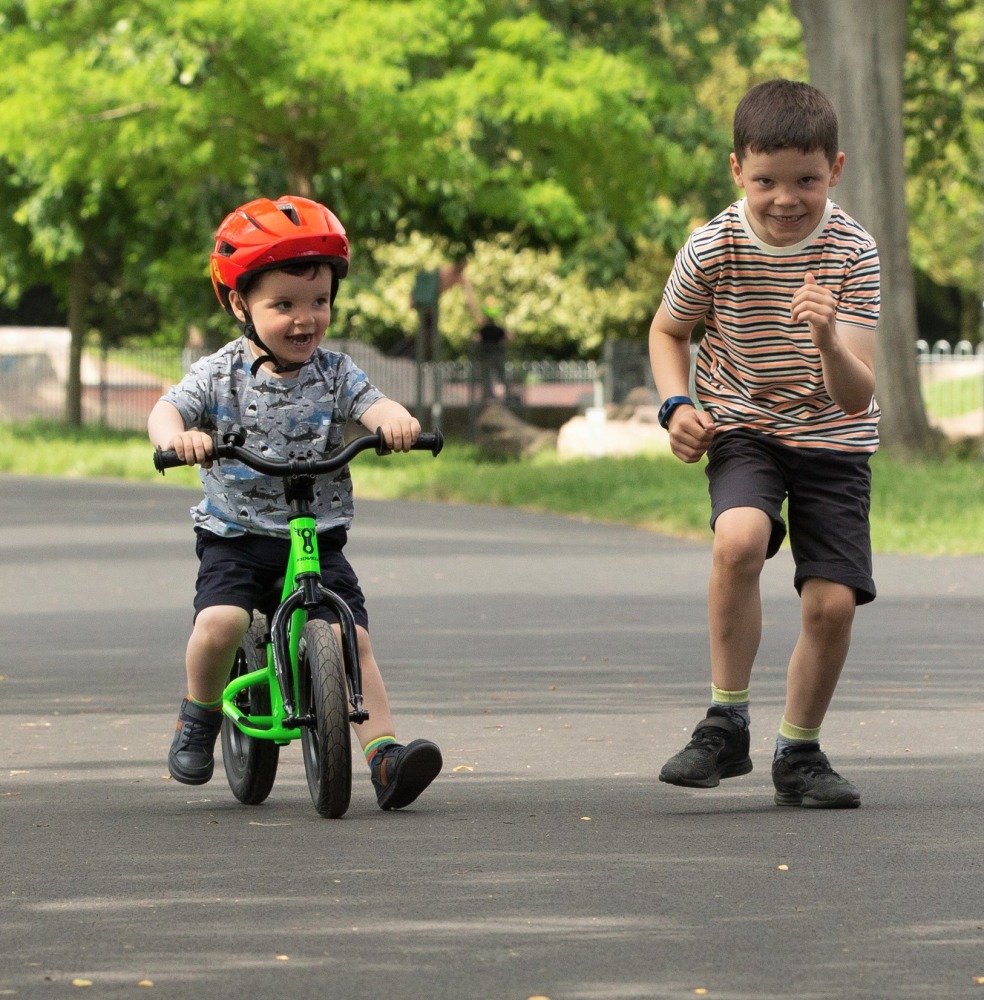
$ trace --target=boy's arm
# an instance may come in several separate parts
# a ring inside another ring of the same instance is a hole
[[[831,290],[817,284],[814,274],[807,272],[802,286],[793,294],[791,317],[794,322],[804,322],[809,325],[812,340],[820,352],[825,387],[832,400],[847,414],[863,413],[869,408],[875,387],[875,335],[870,329],[838,323],[836,319],[836,301]]]
[[[689,397],[690,367],[691,363],[690,340],[694,322],[686,323],[673,319],[661,303],[651,324],[649,338],[649,352],[654,380],[660,399],[666,400],[674,396]],[[693,405],[681,404],[672,411],[668,421],[668,428],[671,451],[685,463],[697,462],[706,451],[716,430],[712,419],[706,412],[698,411]]]
[[[383,439],[387,448],[392,451],[408,451],[420,434],[421,428],[419,421],[400,404],[388,398],[382,398],[371,404],[358,420],[370,432],[382,431]]]
[[[183,419],[176,407],[162,399],[157,402],[152,410],[148,419],[148,433],[151,443],[156,447],[167,450],[172,448],[179,457],[189,465],[202,464],[206,466],[210,465],[209,457],[212,453],[212,440],[210,435],[196,429],[186,430]]]

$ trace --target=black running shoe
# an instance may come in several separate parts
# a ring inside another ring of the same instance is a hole
[[[223,713],[208,710],[183,699],[181,706],[174,736],[168,757],[169,772],[174,779],[185,784],[196,785],[207,783],[212,777],[214,765],[214,746],[222,723]]]
[[[857,808],[860,803],[860,794],[854,785],[834,771],[824,753],[816,746],[789,751],[773,762],[772,775],[775,788],[775,804],[782,806],[799,806],[811,808]]]
[[[386,745],[373,756],[370,771],[372,781],[380,808],[386,810],[400,809],[412,803],[434,779],[440,772],[443,762],[441,752],[437,745],[427,740],[417,739],[405,746],[395,743]]]
[[[682,750],[667,761],[659,775],[659,781],[682,786],[708,788],[718,786],[722,778],[735,777],[749,773],[753,766],[749,756],[749,733],[746,727],[712,708],[707,712],[707,717],[695,726],[691,740]]]

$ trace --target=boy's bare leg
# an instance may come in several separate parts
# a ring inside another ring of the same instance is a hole
[[[801,631],[788,666],[786,699],[784,717],[792,725],[805,729],[815,729],[821,726],[848,654],[856,605],[855,593],[851,587],[819,578],[810,578],[804,582],[801,593],[802,615]]]
[[[214,767],[214,747],[223,719],[220,704],[237,649],[250,623],[250,615],[243,609],[232,606],[212,606],[198,614],[186,651],[186,668],[188,684],[188,698],[183,701],[168,758],[169,771],[176,780],[186,784],[199,785],[211,780]]]
[[[712,681],[717,688],[728,691],[742,691],[748,688],[754,661],[760,643],[762,617],[759,578],[764,565],[771,528],[770,518],[757,508],[740,507],[724,511],[716,520],[708,595],[708,608]]]
[[[440,750],[435,743],[422,739],[413,740],[405,746],[395,740],[395,727],[382,675],[374,655],[368,632],[361,626],[356,626],[361,671],[363,703],[370,716],[366,722],[353,727],[367,758],[379,806],[385,810],[399,809],[413,802],[440,772],[443,762]]]
[[[853,784],[835,771],[819,747],[819,731],[841,673],[849,648],[856,601],[854,590],[844,585],[817,578],[805,580],[801,591],[802,611],[801,632],[790,661],[787,673],[787,697],[773,765],[776,804],[782,806],[804,806],[818,808],[856,808],[860,803],[860,794]]]
[[[722,513],[716,520],[708,601],[712,681],[715,688],[733,695],[746,692],[761,636],[761,608],[759,579],[764,563],[772,524],[765,512],[752,508],[733,508]],[[690,743],[666,762],[658,777],[663,782],[691,787],[711,788],[717,786],[722,778],[736,777],[753,770],[749,754],[749,733],[746,713],[737,716],[729,712],[711,711],[694,728]]]
[[[395,727],[387,694],[379,666],[375,658],[368,632],[361,626],[357,626],[356,630],[361,672],[362,688],[364,708],[369,712],[369,718],[366,722],[352,727],[363,749],[374,740],[384,736],[395,736]],[[340,631],[336,625],[336,637],[340,640]]]
[[[240,607],[219,605],[203,609],[196,618],[195,625],[186,649],[186,667],[189,697],[203,704],[213,704],[220,700],[231,670],[237,650],[250,624],[250,615]]]

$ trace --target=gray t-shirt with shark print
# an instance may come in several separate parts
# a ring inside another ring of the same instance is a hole
[[[346,421],[357,421],[372,404],[385,397],[347,355],[320,348],[295,376],[278,378],[260,369],[254,377],[249,373],[253,358],[243,337],[195,363],[187,375],[161,398],[180,412],[186,428],[223,433],[236,423],[247,429],[247,447],[273,459],[301,456],[326,457],[343,446]],[[191,512],[195,526],[225,537],[250,533],[287,537],[290,532],[281,479],[265,476],[236,461],[224,459],[200,470],[205,497]],[[316,478],[314,508],[318,531],[350,526],[354,511],[352,480],[347,466],[333,475]]]

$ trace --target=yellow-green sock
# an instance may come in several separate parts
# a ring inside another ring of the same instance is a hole
[[[196,706],[211,712],[216,712],[221,710],[223,703],[221,697],[219,700],[212,702],[203,702],[188,695],[187,700]]]
[[[799,727],[790,723],[783,717],[781,721],[776,743],[774,758],[777,759],[793,750],[814,746],[819,747],[820,727],[812,728]]]
[[[725,712],[729,718],[740,723],[747,728],[750,724],[749,702],[750,698],[750,688],[739,691],[731,691],[719,688],[712,683],[711,688],[711,707],[719,711]]]

